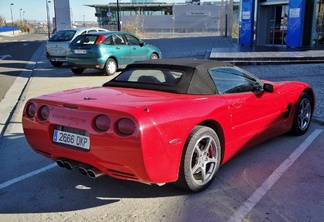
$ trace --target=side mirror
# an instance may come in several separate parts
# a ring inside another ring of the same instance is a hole
[[[145,43],[141,41],[139,45],[141,47],[142,47],[146,44]]]
[[[263,88],[264,91],[269,93],[273,93],[274,91],[274,86],[268,83],[264,83]]]

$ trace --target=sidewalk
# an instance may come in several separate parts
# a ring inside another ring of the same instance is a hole
[[[233,40],[232,46],[233,47],[225,47],[213,48],[208,59],[225,61],[239,63],[253,62],[262,63],[285,63],[314,62],[324,62],[324,45],[317,45],[313,47],[295,48],[290,47],[273,45],[274,46],[248,46],[238,45],[237,40]],[[227,39],[230,43],[233,39],[228,38],[224,38],[225,43]]]
[[[4,32],[0,32],[0,37],[3,36],[13,37],[14,36],[24,34],[28,34],[23,32],[22,32],[19,30],[14,30],[14,32],[12,31]]]
[[[293,48],[282,46],[247,46],[239,45],[237,39],[227,38],[219,36],[202,36],[198,37],[167,38],[155,39],[144,39],[145,42],[156,46],[161,49],[164,58],[184,58],[205,59],[218,60],[232,62],[237,64],[242,63],[289,63],[312,62],[324,62],[324,45],[317,45],[313,47],[299,48]]]

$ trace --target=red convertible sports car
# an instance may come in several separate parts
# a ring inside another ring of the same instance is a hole
[[[115,178],[153,184],[173,183],[182,188],[196,192],[204,189],[211,184],[220,166],[243,149],[284,133],[290,132],[296,135],[303,135],[308,129],[310,124],[315,102],[314,92],[309,85],[301,82],[273,82],[261,80],[249,73],[228,63],[206,60],[188,60],[163,59],[138,62],[128,65],[122,73],[102,86],[93,88],[74,89],[50,94],[31,99],[26,103],[23,113],[23,127],[26,138],[31,146],[36,152],[54,160],[60,166],[69,169],[78,169],[81,173],[94,178],[105,174]]]

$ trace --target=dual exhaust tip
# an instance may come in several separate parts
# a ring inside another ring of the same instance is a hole
[[[72,160],[57,160],[56,162],[59,167],[65,168],[69,170],[73,170],[77,168],[78,168],[80,173],[83,175],[88,175],[90,178],[95,179],[99,177],[104,175],[104,173],[96,168],[86,164]]]

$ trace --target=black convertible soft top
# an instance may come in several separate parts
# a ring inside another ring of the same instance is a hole
[[[124,71],[120,75],[129,70],[141,70],[145,69],[160,70],[166,70],[179,71],[183,73],[183,75],[180,80],[176,85],[167,85],[145,84],[141,84],[134,82],[121,81],[117,80],[118,76],[103,85],[104,87],[109,86],[132,88],[148,89],[169,92],[184,94],[216,94],[217,90],[214,82],[208,72],[209,69],[216,67],[220,67],[229,66],[234,67],[230,63],[226,63],[218,61],[210,60],[177,59],[159,59],[155,60],[149,60],[139,61],[128,65]]]

